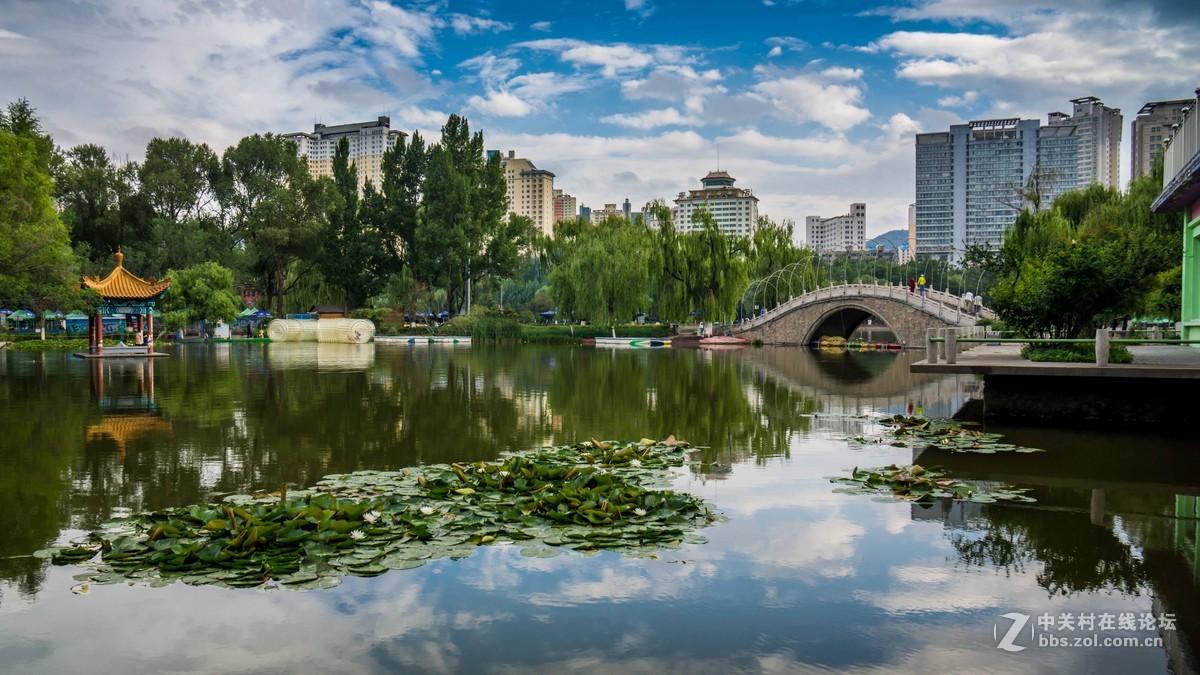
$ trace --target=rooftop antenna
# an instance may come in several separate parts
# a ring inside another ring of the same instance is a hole
[[[720,156],[719,141],[720,140],[716,141],[717,157],[717,170],[719,173],[720,169]]]

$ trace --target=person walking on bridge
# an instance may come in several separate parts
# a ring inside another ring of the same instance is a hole
[[[926,286],[927,284],[925,276],[922,273],[917,280],[917,284],[919,292],[921,296],[926,296]]]
[[[916,293],[916,286],[917,282],[915,278],[910,277],[908,281],[908,286],[910,293]]]

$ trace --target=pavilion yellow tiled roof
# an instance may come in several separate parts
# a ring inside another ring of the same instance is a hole
[[[148,299],[159,295],[170,287],[171,281],[169,277],[159,280],[152,278],[148,281],[142,279],[131,273],[123,267],[123,254],[118,250],[116,254],[117,266],[104,278],[84,276],[82,281],[84,286],[96,290],[103,298],[120,299]]]

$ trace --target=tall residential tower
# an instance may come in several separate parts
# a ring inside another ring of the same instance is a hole
[[[1073,113],[1050,112],[1046,126],[1036,120],[1015,118],[982,120],[951,126],[948,132],[916,134],[916,198],[915,205],[916,255],[956,261],[973,245],[997,246],[1021,208],[1046,209],[1063,192],[1097,183],[1111,187],[1119,187],[1119,150],[1122,126],[1120,110],[1106,107],[1093,96],[1073,100]]]
[[[1142,106],[1131,125],[1131,180],[1150,174],[1154,161],[1163,156],[1165,140],[1172,136],[1172,126],[1180,123],[1186,113],[1195,103],[1194,99],[1175,100],[1149,102]]]
[[[332,176],[334,155],[339,141],[347,137],[349,144],[349,159],[357,168],[360,191],[368,180],[377,188],[382,184],[382,155],[407,134],[390,128],[390,117],[380,116],[375,121],[329,126],[315,123],[313,133],[295,132],[281,135],[296,144],[298,155],[307,158],[310,174],[314,176]]]

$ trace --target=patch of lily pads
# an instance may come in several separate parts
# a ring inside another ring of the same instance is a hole
[[[948,471],[939,467],[924,468],[917,464],[909,465],[893,465],[862,469],[855,467],[848,476],[827,477],[830,481],[844,486],[833,489],[837,493],[890,495],[892,499],[928,504],[942,498],[979,503],[995,503],[1000,501],[1026,503],[1035,502],[1035,499],[1026,495],[1028,489],[1004,485],[986,488],[972,483],[951,478]]]
[[[918,416],[896,415],[882,418],[877,422],[888,429],[880,434],[860,434],[851,439],[863,443],[885,443],[900,447],[935,447],[959,453],[993,454],[997,452],[1037,453],[1043,450],[1001,442],[1002,435],[972,430],[957,422],[946,420],[933,420]]]
[[[74,590],[86,593],[90,585],[129,582],[160,586],[177,582],[240,588],[273,584],[297,590],[336,587],[345,575],[373,577],[394,569],[412,569],[434,559],[467,557],[480,545],[514,543],[529,557],[553,557],[568,549],[583,552],[611,550],[644,557],[688,543],[706,543],[695,531],[722,517],[700,498],[668,489],[671,468],[690,462],[690,447],[671,438],[661,442],[645,439],[637,443],[591,442],[505,455],[497,461],[425,466],[397,471],[365,471],[327,476],[309,490],[226,497],[224,501],[142,513],[106,522],[102,528],[63,546],[42,549],[34,554],[58,564],[81,564],[89,567]]]

